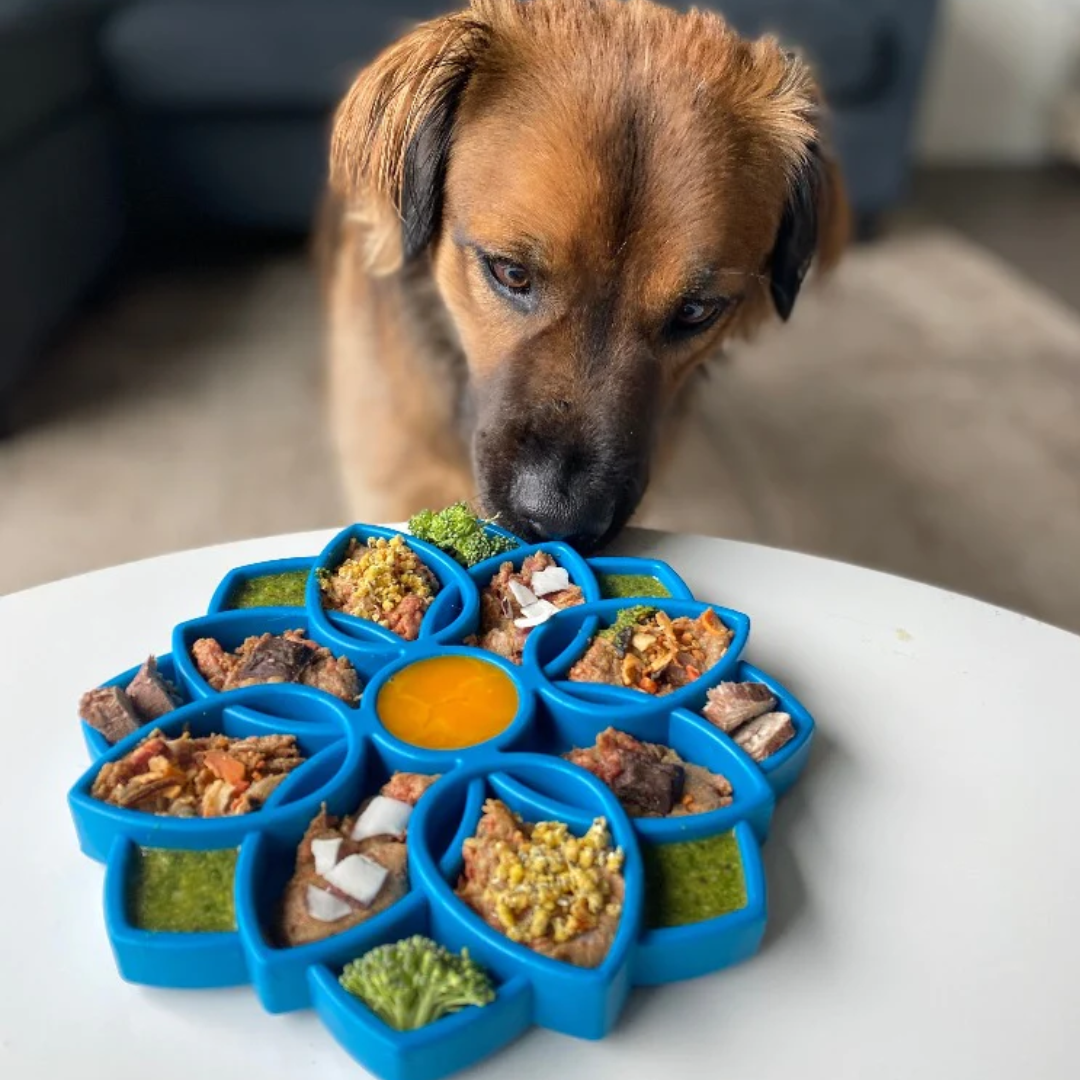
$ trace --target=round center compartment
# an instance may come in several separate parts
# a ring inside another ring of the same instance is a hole
[[[424,659],[404,668],[392,676],[379,692],[376,708],[380,721],[389,732],[402,741],[421,748],[442,750],[469,747],[495,737],[512,724],[519,707],[518,692],[512,679],[496,665],[470,656],[448,655]]]

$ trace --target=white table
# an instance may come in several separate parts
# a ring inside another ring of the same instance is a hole
[[[1080,847],[1077,830],[1080,711],[1073,685],[1080,676],[1080,638],[972,600],[848,566],[732,542],[634,532],[620,546],[669,560],[701,597],[747,611],[754,621],[748,657],[791,687],[819,720],[817,747],[802,782],[780,807],[765,854],[772,905],[762,953],[743,966],[699,981],[636,994],[615,1036],[594,1045],[535,1031],[469,1075],[479,1080],[618,1077],[644,1080],[675,1073],[741,1080],[942,1078],[1065,1080],[1080,1075],[1076,1033],[1080,1009]],[[100,913],[102,868],[79,855],[64,796],[87,762],[73,712],[79,692],[155,650],[167,652],[171,625],[201,612],[219,578],[234,564],[318,551],[329,534],[317,533],[227,545],[122,566],[0,599],[0,681],[5,739],[0,757],[0,844],[5,870],[0,899],[0,1078],[15,1080],[71,1075],[95,1080],[192,1080],[199,1076],[356,1078],[361,1072],[310,1014],[265,1015],[251,991],[164,992],[124,985],[115,972]]]

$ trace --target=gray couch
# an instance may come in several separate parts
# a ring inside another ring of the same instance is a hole
[[[328,115],[357,69],[414,20],[457,6],[450,0],[51,0],[0,0],[0,202],[0,395],[8,380],[103,267],[114,249],[123,208],[130,235],[144,235],[203,226],[301,232],[307,230],[323,179]],[[815,59],[834,112],[835,133],[857,214],[871,223],[900,198],[907,173],[909,140],[937,0],[711,0],[745,33],[776,29]],[[112,154],[113,123],[121,124],[123,156]]]

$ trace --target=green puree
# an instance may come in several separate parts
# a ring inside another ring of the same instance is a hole
[[[225,932],[235,930],[233,883],[237,853],[235,849],[206,851],[151,849],[142,848],[129,887],[130,919],[135,926],[144,930],[174,932]]]
[[[240,609],[279,606],[304,606],[304,596],[309,572],[305,570],[294,571],[251,578],[241,584],[231,596],[228,605],[230,609]]]
[[[651,846],[645,849],[646,881],[646,922],[651,929],[691,924],[739,910],[747,904],[745,879],[737,841],[733,831],[703,840]]]
[[[649,575],[599,574],[600,593],[604,599],[646,597],[667,598],[672,595],[658,578]]]

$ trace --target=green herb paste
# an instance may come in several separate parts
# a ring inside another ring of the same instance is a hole
[[[745,879],[737,839],[732,831],[704,840],[649,846],[644,849],[646,873],[646,923],[653,929],[691,924],[736,911],[746,906],[747,898]]]
[[[598,574],[601,595],[604,599],[649,597],[650,598],[669,598],[672,594],[658,578],[648,575],[608,574]]]
[[[206,851],[151,849],[143,848],[136,862],[129,885],[129,916],[136,927],[145,930],[171,932],[224,932],[236,930],[233,885],[237,853],[236,849]]]
[[[283,573],[260,576],[246,580],[236,589],[230,598],[228,606],[231,609],[241,609],[278,606],[304,606],[304,596],[309,572],[305,569]]]

